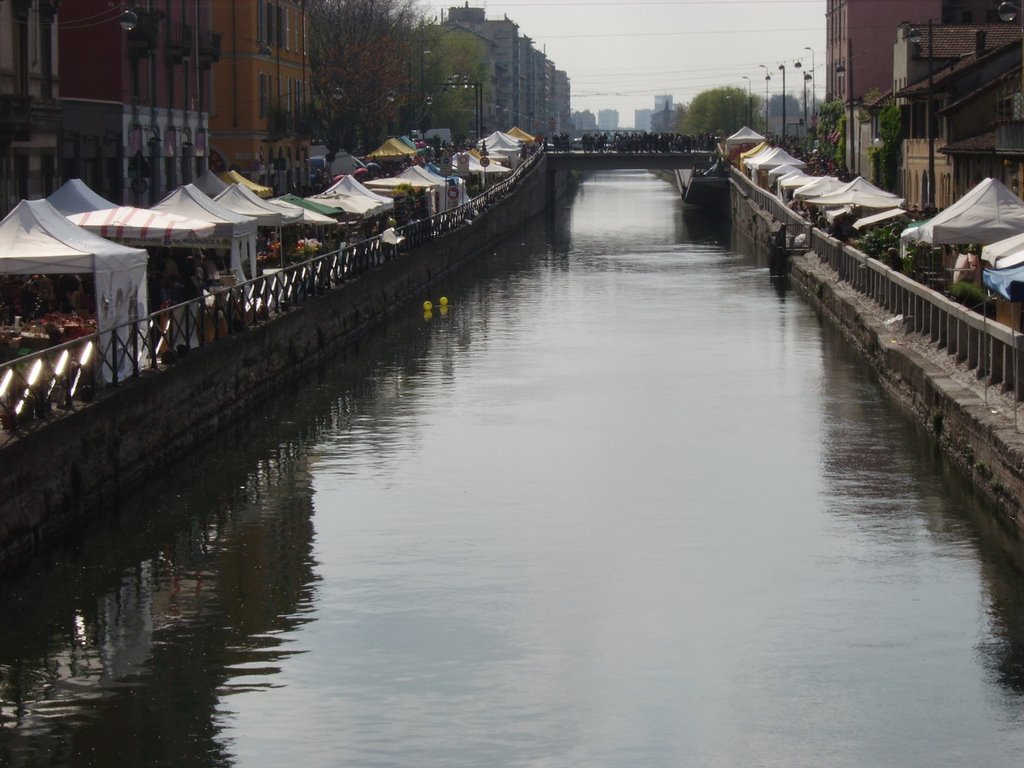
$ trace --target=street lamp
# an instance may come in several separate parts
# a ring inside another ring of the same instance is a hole
[[[848,106],[848,121],[850,172],[858,176],[856,168],[859,164],[856,152],[856,134],[854,128],[853,70],[852,59],[852,38],[848,38],[846,64],[840,62],[835,65],[835,75],[841,79],[845,79],[846,83]]]
[[[782,73],[782,138],[784,144],[786,137],[786,87],[785,83],[786,79],[786,68],[784,62],[777,67]]]
[[[119,18],[119,25],[126,31],[132,31],[138,24],[138,16],[134,10],[128,9]]]
[[[812,105],[811,116],[812,120],[817,126],[816,117],[816,84],[814,79],[816,68],[813,48],[809,47],[803,48],[811,53],[812,61],[812,68],[811,72],[812,80]]]
[[[768,84],[771,78],[770,72],[766,65],[759,65],[759,67],[765,70],[765,95],[764,118],[764,131],[767,137],[769,128],[768,127],[769,106],[768,93]]]
[[[752,104],[751,85],[751,81],[750,77],[746,76],[740,76],[747,81],[748,98],[747,121],[748,124],[752,124]]]
[[[926,112],[928,147],[928,180],[927,193],[925,202],[928,207],[934,208],[935,204],[934,130],[933,121],[933,28],[931,18],[927,22],[928,34],[928,82]],[[908,38],[913,44],[919,44],[922,40],[920,30],[915,28],[910,31]],[[1002,4],[999,11],[1003,12]]]
[[[803,80],[804,89],[803,100],[804,119],[805,147],[809,146],[809,138],[807,112],[807,85],[808,81],[813,81],[813,75],[810,73],[804,73]]]

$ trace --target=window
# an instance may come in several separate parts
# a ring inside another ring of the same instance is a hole
[[[265,0],[257,0],[257,42],[264,42],[267,40],[265,20],[265,15],[266,11],[265,6]]]
[[[258,80],[258,93],[259,113],[259,117],[263,118],[266,114],[266,100],[267,96],[266,77],[265,73],[260,73]]]

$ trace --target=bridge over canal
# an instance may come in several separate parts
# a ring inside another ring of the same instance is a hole
[[[561,171],[647,170],[702,170],[708,168],[713,163],[715,154],[708,151],[643,153],[613,152],[585,152],[579,151],[563,152],[549,151],[547,155],[548,170],[552,172]]]

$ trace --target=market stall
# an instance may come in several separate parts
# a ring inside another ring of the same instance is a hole
[[[185,242],[197,247],[230,248],[230,267],[238,279],[256,276],[256,237],[257,223],[255,218],[235,213],[215,201],[192,184],[188,184],[173,191],[155,206],[151,210],[173,213],[190,218],[205,220],[215,224],[213,235]],[[242,267],[247,264],[248,270]]]
[[[916,228],[905,230],[901,236],[901,241],[924,242],[934,245],[953,244],[991,244],[1024,232],[1024,202],[999,181],[993,178],[986,178],[953,204],[934,217]]]
[[[147,254],[144,249],[125,246],[107,240],[72,223],[46,200],[23,200],[0,223],[0,274],[30,277],[34,275],[88,275],[93,282],[95,318],[69,318],[69,324],[83,329],[91,319],[100,333],[101,353],[108,364],[102,369],[105,380],[112,380],[115,369],[120,379],[132,371],[133,363],[123,345],[133,331],[128,324],[147,315],[146,272]]]

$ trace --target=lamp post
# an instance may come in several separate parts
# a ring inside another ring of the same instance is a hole
[[[1024,14],[1021,14],[1021,8],[1009,2],[1002,2],[998,7],[997,13],[1000,19],[1004,21],[1012,21],[1020,17],[1021,21],[1022,39],[1024,39]],[[1018,166],[1018,176],[1021,180],[1021,185],[1019,193],[1024,193],[1024,162]],[[1016,419],[1016,406],[1015,408],[1015,421]],[[1024,78],[1024,73],[1021,77]]]
[[[803,80],[804,91],[803,98],[804,103],[803,104],[804,117],[803,121],[804,125],[804,130],[805,148],[809,147],[808,117],[807,112],[807,85],[808,81],[812,81],[813,76],[809,73],[804,73]]]
[[[747,81],[748,102],[747,115],[747,121],[748,125],[753,123],[752,116],[752,104],[751,85],[751,81],[750,77],[746,76],[740,76]]]
[[[768,84],[771,78],[770,72],[766,65],[758,65],[765,70],[765,95],[764,118],[764,131],[767,136],[768,133],[769,102],[768,97]]]
[[[782,138],[784,144],[786,137],[786,67],[784,63],[781,63],[778,68],[782,73]]]
[[[813,48],[808,47],[803,48],[811,53],[812,61],[811,79],[812,85],[812,100],[811,119],[817,127],[816,115],[816,91],[815,72],[816,68]]]
[[[934,208],[935,204],[934,130],[933,109],[933,23],[930,18],[927,23],[928,35],[928,79],[926,112],[928,148],[928,182],[925,202],[928,208]],[[920,30],[914,28],[908,36],[909,40],[917,45],[922,41]]]
[[[847,56],[845,65],[841,62],[835,65],[835,75],[841,79],[845,78],[848,104],[848,121],[850,172],[858,176],[856,168],[858,164],[856,150],[856,134],[854,128],[853,72],[852,59],[852,38],[847,38]]]

